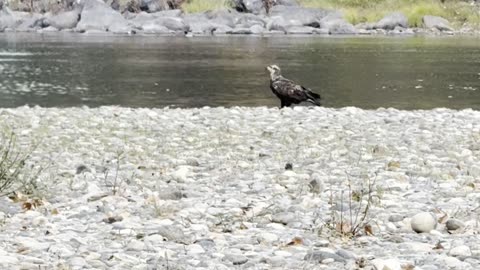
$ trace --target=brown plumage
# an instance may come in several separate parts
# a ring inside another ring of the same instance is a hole
[[[273,93],[280,99],[281,103],[281,108],[290,106],[293,104],[298,104],[302,102],[309,102],[320,107],[321,105],[320,101],[321,99],[320,95],[303,86],[299,85],[292,81],[283,77],[280,68],[276,65],[271,65],[266,68],[270,74],[270,87]]]

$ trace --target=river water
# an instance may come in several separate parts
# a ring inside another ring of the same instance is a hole
[[[284,36],[262,37],[242,36],[204,37],[92,36],[72,34],[19,34],[9,33],[0,35],[0,107],[15,107],[28,104],[52,107],[117,105],[121,106],[138,107],[265,106],[278,106],[279,102],[271,93],[265,66],[274,63],[281,67],[285,76],[321,94],[324,106],[333,107],[355,106],[368,109],[383,107],[394,107],[400,109],[428,109],[438,107],[480,109],[480,39],[470,37],[344,37]]]

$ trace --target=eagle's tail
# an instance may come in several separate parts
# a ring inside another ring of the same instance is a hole
[[[312,103],[318,106],[321,106],[320,99],[321,101],[321,97],[320,95],[309,90],[307,90],[306,93],[307,97],[307,101]]]

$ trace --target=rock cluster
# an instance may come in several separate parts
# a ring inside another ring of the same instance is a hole
[[[348,22],[340,11],[301,7],[294,1],[275,1],[267,8],[264,0],[237,0],[234,9],[217,10],[200,13],[185,14],[179,9],[170,10],[165,7],[178,7],[179,3],[143,0],[133,6],[118,7],[115,1],[111,3],[98,0],[79,0],[78,2],[66,3],[60,8],[44,13],[33,13],[10,10],[6,5],[0,9],[0,31],[45,32],[70,31],[86,33],[143,34],[178,35],[190,35],[232,34],[251,35],[296,34],[343,35],[401,34],[432,33],[453,33],[453,29],[445,19],[433,16],[424,16],[423,21],[425,28],[417,29],[410,29],[406,18],[401,12],[395,12],[386,16],[375,23],[362,23],[355,26]]]

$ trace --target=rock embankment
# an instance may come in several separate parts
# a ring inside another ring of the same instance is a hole
[[[46,13],[37,13],[13,11],[3,4],[0,11],[0,31],[37,32],[43,33],[47,32],[70,31],[91,34],[111,33],[116,34],[146,34],[169,35],[222,35],[226,34],[257,35],[295,34],[306,35],[364,35],[387,34],[402,35],[425,34],[452,34],[465,32],[472,33],[472,29],[462,29],[455,32],[447,20],[443,18],[432,16],[423,16],[423,28],[410,28],[404,14],[397,12],[388,15],[376,22],[353,25],[346,20],[341,12],[333,10],[310,8],[300,6],[294,1],[280,1],[266,10],[261,1],[237,1],[236,9],[228,9],[186,14],[180,10],[162,10],[158,5],[152,6],[154,2],[136,7],[127,6],[121,7],[113,2],[109,4],[99,0],[80,0]]]
[[[136,109],[115,107],[51,109],[22,107],[14,109],[0,109],[0,123],[17,133],[16,146],[26,148],[38,144],[28,161],[28,168],[32,170],[43,164],[44,169],[35,183],[22,195],[0,198],[0,269],[370,269],[480,269],[480,229],[478,221],[480,213],[480,112],[469,110],[400,111],[395,109],[363,110],[355,108],[334,109],[297,107],[293,109],[259,108]],[[358,227],[353,239],[349,233]]]

